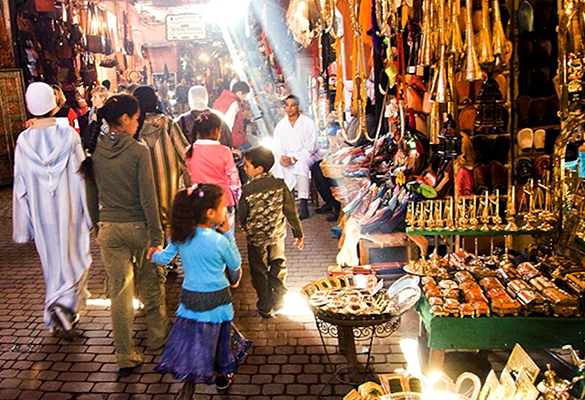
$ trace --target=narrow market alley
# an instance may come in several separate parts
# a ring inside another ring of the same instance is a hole
[[[105,275],[97,246],[92,244],[93,263],[90,276],[91,299],[81,315],[77,338],[72,342],[51,335],[42,322],[44,283],[40,264],[33,242],[23,245],[13,243],[11,237],[11,188],[0,189],[0,234],[4,248],[0,255],[0,309],[0,399],[45,400],[53,399],[100,400],[170,400],[175,398],[182,384],[169,375],[162,375],[153,371],[162,350],[146,354],[145,361],[130,377],[119,379],[115,360],[109,308],[105,303]],[[334,264],[337,251],[337,240],[332,238],[329,229],[334,224],[325,221],[325,216],[312,213],[312,217],[302,222],[307,236],[303,252],[292,246],[292,238],[287,245],[290,291],[284,312],[269,320],[262,319],[255,310],[255,294],[247,271],[245,237],[241,235],[236,236],[244,261],[244,278],[239,288],[233,291],[236,311],[235,321],[242,333],[253,341],[253,347],[226,395],[216,396],[215,388],[198,385],[196,399],[220,398],[227,399],[316,399],[320,393],[326,398],[340,399],[352,389],[351,385],[343,384],[333,377],[332,370],[345,364],[345,357],[336,352],[336,339],[326,338],[332,366],[328,361],[313,317],[299,294],[300,288],[311,281],[326,276],[327,266]],[[399,331],[389,338],[374,342],[373,359],[376,373],[387,372],[404,367],[404,360],[398,344],[405,332],[414,333],[418,327],[415,319],[412,324],[403,324]],[[170,315],[174,315],[181,287],[182,273],[170,272],[167,283],[167,305]],[[137,311],[134,325],[136,346],[142,346],[146,335],[146,325],[141,311]],[[360,354],[359,358],[362,362],[366,357]]]

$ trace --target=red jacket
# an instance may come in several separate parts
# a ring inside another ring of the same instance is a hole
[[[224,90],[214,103],[212,108],[225,114],[234,102],[238,102],[240,108],[236,115],[232,131],[233,143],[233,147],[236,148],[247,142],[245,135],[244,121],[242,111],[242,107],[240,99],[232,91]]]

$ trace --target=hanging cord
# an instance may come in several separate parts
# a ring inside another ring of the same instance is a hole
[[[370,174],[376,150],[378,139],[379,141],[379,136],[382,125],[382,121],[384,117],[385,111],[385,107],[387,99],[388,93],[388,86],[385,91],[382,110],[381,109],[380,115],[378,119],[378,122],[375,137],[373,143],[373,148],[372,155],[368,168],[368,176],[370,176]]]

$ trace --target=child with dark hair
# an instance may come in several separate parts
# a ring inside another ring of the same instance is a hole
[[[231,150],[227,147],[220,144],[219,139],[221,135],[222,119],[214,113],[201,113],[193,124],[193,132],[192,137],[197,139],[186,148],[186,164],[192,182],[214,183],[220,186],[224,191],[230,224],[232,231],[235,224],[235,210],[241,195],[241,185],[238,173]]]
[[[197,184],[190,188],[178,192],[174,201],[171,216],[170,243],[162,252],[155,252],[152,256],[153,261],[160,264],[166,264],[179,253],[182,260],[184,272],[183,288],[176,320],[156,370],[163,373],[172,373],[176,379],[184,380],[182,398],[192,398],[194,383],[216,384],[218,389],[223,390],[227,388],[251,344],[231,324],[234,314],[230,290],[238,285],[241,275],[241,257],[227,218],[225,191],[216,184]]]
[[[269,149],[260,146],[250,149],[244,156],[244,167],[246,174],[250,177],[250,182],[243,186],[242,199],[239,206],[238,213],[241,224],[247,235],[247,242],[248,254],[252,283],[258,295],[257,308],[258,313],[264,318],[270,318],[274,312],[281,310],[284,305],[284,297],[288,290],[285,283],[286,275],[285,239],[286,235],[286,220],[291,225],[294,241],[299,249],[303,249],[303,231],[297,212],[293,196],[283,180],[274,177],[269,171],[275,163],[273,153]]]
[[[103,133],[99,124],[95,124],[87,147],[91,155],[83,162],[81,171],[88,179],[88,204],[94,225],[98,231],[99,248],[108,280],[107,292],[111,302],[111,311],[116,357],[120,376],[128,376],[136,366],[142,363],[143,357],[134,347],[133,315],[134,279],[139,289],[139,297],[144,305],[148,332],[148,347],[153,350],[164,346],[169,332],[169,323],[166,311],[164,277],[163,268],[147,260],[153,252],[162,249],[163,237],[155,189],[153,170],[149,150],[145,145],[133,139],[137,129],[140,112],[138,101],[130,95],[121,94],[110,97],[97,112],[98,121],[104,121],[108,126],[107,133]]]

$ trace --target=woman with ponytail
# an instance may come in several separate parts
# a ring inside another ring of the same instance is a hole
[[[130,95],[121,94],[110,97],[98,111],[98,120],[108,125],[107,133],[102,133],[98,123],[94,128],[87,146],[91,157],[84,161],[81,171],[88,179],[88,203],[94,224],[99,227],[98,238],[101,255],[108,278],[107,294],[111,301],[111,309],[116,357],[120,376],[128,376],[143,360],[142,354],[135,350],[133,343],[133,318],[134,278],[139,289],[138,297],[144,305],[148,331],[148,347],[156,350],[165,344],[169,331],[169,323],[166,311],[163,269],[147,260],[153,252],[162,249],[163,237],[155,188],[152,164],[148,147],[132,138],[138,129],[140,111],[138,101]]]
[[[193,125],[193,131],[191,136],[197,139],[186,148],[186,163],[192,182],[199,182],[219,185],[224,192],[230,225],[233,233],[235,221],[235,208],[241,196],[241,185],[237,169],[231,151],[228,147],[221,145],[219,141],[221,134],[222,118],[212,112],[200,113]]]

